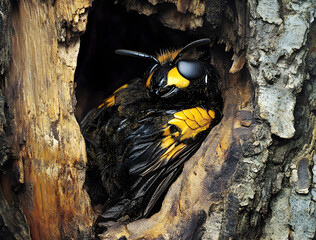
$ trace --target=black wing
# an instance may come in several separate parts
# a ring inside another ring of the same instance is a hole
[[[212,119],[212,113],[200,107],[181,110],[162,110],[147,98],[143,82],[136,81],[109,98],[82,121],[81,128],[87,144],[87,150],[90,164],[95,162],[97,168],[90,172],[91,185],[93,189],[98,186],[96,176],[102,181],[105,193],[100,197],[99,189],[90,191],[90,197],[95,199],[92,203],[101,203],[106,201],[102,216],[103,220],[116,220],[126,215],[133,219],[149,215],[156,204],[181,171],[184,162],[195,153],[209,130]]]
[[[114,196],[106,203],[105,210],[102,215],[103,220],[116,219],[128,214],[131,218],[144,217],[149,215],[157,202],[165,192],[182,170],[183,163],[191,157],[201,144],[202,140],[201,138],[194,141],[180,141],[181,135],[178,129],[169,124],[167,119],[172,119],[174,115],[169,112],[169,115],[165,113],[151,114],[139,122],[139,127],[128,136],[123,142],[125,153],[121,154],[124,158],[120,167],[120,177],[124,191],[124,195]],[[137,215],[132,215],[137,212]]]
[[[101,175],[100,168],[100,163],[109,163],[108,161],[104,161],[107,156],[105,153],[107,150],[100,147],[101,140],[100,136],[100,132],[102,127],[102,122],[107,120],[111,117],[111,112],[114,111],[115,106],[110,106],[100,105],[100,107],[91,110],[80,123],[81,131],[85,139],[88,162],[87,161],[86,181],[85,185],[90,196],[92,204],[102,204],[109,198],[109,193],[113,187],[114,183],[108,185],[108,189],[106,189],[104,185],[102,180],[103,176]]]

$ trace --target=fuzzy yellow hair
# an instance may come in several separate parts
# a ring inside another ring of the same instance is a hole
[[[181,49],[177,49],[179,50],[162,50],[157,56],[158,61],[162,64],[163,63],[169,61],[171,61],[177,56]]]
[[[156,57],[161,64],[162,64],[168,61],[173,61],[174,59],[178,54],[181,50],[181,49],[173,49],[169,50],[162,50],[158,55],[157,53],[157,57]],[[192,59],[198,59],[202,52],[199,52],[194,49],[191,50],[191,51],[183,53],[183,56],[181,57],[189,57]]]

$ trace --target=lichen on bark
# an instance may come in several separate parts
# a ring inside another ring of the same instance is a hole
[[[150,218],[137,221],[127,225],[109,224],[109,229],[100,237],[127,237],[131,239],[147,238],[174,239],[180,238],[225,239],[315,239],[316,165],[315,147],[316,131],[316,69],[315,65],[316,59],[315,14],[315,4],[313,0],[301,1],[254,0],[242,1],[167,1],[159,0],[137,1],[126,1],[126,8],[147,15],[155,15],[165,25],[175,29],[198,32],[226,45],[225,51],[233,56],[233,67],[228,75],[229,67],[220,65],[216,59],[211,60],[220,67],[224,76],[223,91],[226,100],[223,121],[211,133],[195,156],[185,164],[183,173],[171,187],[164,201],[162,210]],[[56,6],[61,17],[52,24],[56,31],[49,27],[41,28],[54,19],[44,15],[33,25],[32,18],[15,19],[15,30],[37,43],[36,33],[41,33],[49,43],[54,35],[54,53],[50,59],[53,63],[46,65],[44,60],[40,65],[46,74],[57,64],[64,67],[55,78],[47,79],[39,74],[34,78],[27,76],[32,72],[24,71],[21,75],[22,59],[17,61],[20,67],[14,70],[19,78],[12,78],[10,97],[23,83],[25,88],[29,87],[27,79],[37,79],[45,91],[57,93],[50,98],[59,99],[61,107],[52,111],[50,117],[53,121],[46,129],[35,124],[23,128],[15,146],[23,156],[19,162],[29,164],[32,146],[24,134],[32,135],[31,127],[36,125],[37,132],[44,131],[42,144],[46,141],[49,150],[69,147],[71,142],[83,142],[79,133],[72,139],[63,138],[61,134],[69,131],[68,124],[75,121],[72,115],[75,101],[68,97],[73,94],[73,82],[65,76],[72,76],[76,65],[76,57],[79,47],[79,36],[85,27],[88,3],[78,9],[72,8],[70,3],[65,7],[58,1],[20,1],[24,13],[32,12],[34,17],[38,12],[46,11],[56,17]],[[70,191],[68,187],[75,183],[79,186],[72,196],[83,196],[75,204],[70,201],[71,205],[87,206],[82,211],[91,217],[87,196],[81,189],[84,177],[84,155],[77,154],[78,160],[70,167],[57,167],[57,161],[49,165],[51,159],[63,160],[54,155],[48,156],[46,150],[39,156],[35,150],[31,153],[41,159],[36,162],[38,169],[48,169],[39,179],[55,179],[51,186],[59,185],[58,196]],[[1,226],[0,237],[5,236],[17,239],[29,239],[30,235],[23,212],[0,193],[0,222]],[[11,56],[10,25],[10,0],[0,1],[0,82],[4,79]],[[57,197],[43,184],[39,188],[28,180],[24,185],[25,197],[31,196],[23,204],[29,220],[41,224],[43,215],[32,215],[33,200],[40,195],[39,189],[46,189],[49,196]],[[0,90],[0,170],[6,164],[9,152],[5,130],[7,119],[4,113],[5,100]],[[33,109],[27,102],[19,103],[25,114],[36,114],[38,109],[46,111],[49,101],[44,93],[40,100],[30,89],[31,94],[22,95],[31,100],[34,95],[41,107]],[[86,223],[75,229],[71,227],[62,229],[67,238],[72,231],[84,238],[89,238],[91,219],[86,219]],[[30,168],[25,178],[37,176],[37,172]],[[39,121],[45,120],[42,114],[25,122]],[[16,46],[24,46],[25,42],[15,36]],[[42,57],[50,54],[47,47],[41,47]],[[21,99],[13,98],[5,104],[10,106]],[[46,234],[33,227],[33,234]],[[31,51],[26,54],[40,61]],[[74,176],[75,181],[69,182],[67,176]],[[64,91],[53,92],[58,88],[67,90],[67,95]],[[19,222],[16,228],[12,228],[12,222]],[[63,206],[69,203],[68,199],[63,199]],[[34,36],[26,36],[35,29]],[[17,60],[20,53],[15,49]],[[76,219],[70,216],[76,226]],[[39,10],[34,12],[37,3]],[[217,51],[224,50],[220,45]],[[225,62],[232,64],[226,57]],[[223,52],[216,55],[228,55]],[[26,63],[33,66],[26,58]],[[246,68],[241,69],[246,61]],[[76,149],[69,148],[69,152]]]
[[[264,128],[265,139],[257,137],[262,136],[258,128],[253,133],[258,139],[254,142],[250,134],[243,144],[247,147],[242,149],[237,168],[225,197],[226,207],[220,238],[231,237],[241,239],[287,239],[291,237],[295,239],[312,239],[315,233],[314,213],[315,203],[312,199],[312,170],[315,146],[315,112],[313,105],[315,101],[315,75],[309,65],[316,65],[311,63],[311,55],[315,56],[313,27],[312,23],[315,17],[315,3],[311,1],[302,2],[292,1],[283,2],[277,1],[249,1],[248,4],[249,26],[247,48],[247,68],[254,86],[255,99],[254,104],[255,117]],[[227,211],[234,208],[238,211]],[[255,146],[260,148],[254,152]],[[247,172],[247,164],[251,170]],[[252,154],[248,155],[248,148]]]
[[[301,91],[302,86],[307,77],[305,70],[305,60],[308,49],[306,45],[307,37],[310,30],[310,26],[315,16],[315,3],[313,0],[301,2],[297,1],[289,1],[285,2],[260,0],[262,1],[248,1],[249,11],[249,38],[247,51],[248,67],[250,73],[253,81],[257,86],[257,101],[260,117],[267,120],[271,127],[271,133],[283,138],[290,138],[294,136],[295,132],[293,115],[296,99],[296,94]]]
[[[237,0],[228,4],[223,15],[224,19],[208,32],[212,37],[217,36],[220,43],[226,43],[226,51],[232,50],[234,62],[230,73],[241,71],[245,59],[247,68],[243,70],[248,74],[239,75],[251,82],[253,97],[248,103],[244,102],[233,112],[224,110],[224,116],[231,113],[235,117],[232,135],[232,141],[224,162],[218,163],[217,167],[223,170],[221,178],[225,178],[225,164],[232,164],[229,180],[215,182],[226,185],[225,190],[217,189],[221,197],[214,201],[210,201],[208,213],[203,226],[200,230],[204,232],[203,239],[288,239],[289,237],[309,239],[315,232],[314,225],[315,185],[314,162],[316,158],[314,154],[315,132],[315,52],[313,42],[315,43],[311,28],[315,17],[315,2],[285,1],[249,0],[246,4]],[[118,228],[107,234],[120,236]],[[211,168],[212,164],[203,166],[207,169]],[[313,226],[307,232],[305,226]],[[222,124],[229,124],[224,118]],[[208,161],[218,161],[217,157]],[[202,192],[211,198],[211,194]],[[192,162],[198,159],[193,156]],[[209,19],[203,19],[204,23]],[[129,230],[134,228],[127,226]]]

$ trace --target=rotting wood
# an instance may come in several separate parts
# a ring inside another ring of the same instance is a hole
[[[248,134],[256,125],[253,114],[252,107],[253,97],[249,80],[244,72],[237,73],[236,75],[228,75],[229,66],[222,63],[218,60],[216,63],[221,70],[222,74],[226,78],[223,83],[224,99],[223,120],[211,132],[198,151],[185,165],[183,172],[177,180],[170,188],[164,200],[161,210],[150,218],[136,221],[126,225],[121,225],[117,223],[107,223],[108,230],[99,236],[102,239],[117,239],[124,236],[128,239],[154,239],[158,238],[167,239],[197,239],[203,235],[203,226],[212,208],[214,209],[224,202],[223,195],[237,163],[238,155],[241,151],[239,142],[241,138]]]
[[[186,163],[183,173],[169,191],[163,203],[162,210],[151,218],[124,225],[108,223],[109,229],[100,236],[104,239],[108,239],[125,236],[129,239],[176,239],[181,237],[192,239],[199,237],[206,239],[264,239],[315,238],[315,182],[312,178],[311,169],[315,161],[315,111],[313,105],[315,101],[315,65],[313,52],[308,54],[308,44],[313,48],[313,37],[307,42],[315,15],[315,5],[310,1],[303,4],[298,2],[282,3],[275,1],[248,1],[247,5],[239,0],[233,2],[233,8],[228,7],[225,12],[225,17],[230,17],[234,24],[228,25],[229,21],[223,20],[220,30],[215,32],[219,38],[219,43],[225,43],[227,52],[231,49],[236,55],[231,73],[236,73],[226,78],[229,87],[224,90],[225,100],[224,117],[222,121],[211,133],[195,156]],[[247,70],[244,69],[244,76],[234,72],[240,70],[247,60]],[[290,30],[297,25],[300,35]],[[218,187],[216,191],[217,195],[210,190],[213,185]],[[217,168],[219,176],[209,170]],[[204,188],[203,182],[208,182],[208,188]],[[223,171],[228,164],[231,170]],[[305,63],[312,65],[307,70]],[[214,36],[214,32],[210,31],[209,35]],[[178,21],[170,18],[169,22]],[[310,76],[312,81],[305,81]],[[174,23],[173,28],[179,28]],[[276,229],[282,230],[276,234]],[[242,89],[250,94],[245,94]],[[225,132],[229,135],[226,139]]]
[[[18,190],[19,205],[26,217],[32,239],[90,239],[93,219],[89,198],[83,187],[85,176],[85,166],[86,160],[85,145],[77,122],[74,115],[75,102],[73,97],[74,93],[74,74],[79,46],[79,35],[85,28],[87,13],[87,9],[90,5],[89,0],[50,1],[20,0],[12,14],[12,35],[11,64],[5,80],[5,95],[10,114],[13,118],[10,122],[10,127],[14,131],[11,137],[13,151],[17,157],[13,168],[18,175]],[[7,199],[12,195],[10,188],[5,188],[4,193]],[[2,182],[5,181],[6,175],[2,175]]]
[[[170,189],[163,204],[162,210],[154,216],[125,225],[112,224],[102,237],[111,239],[123,236],[133,239],[144,237],[148,239],[160,238],[169,239],[187,238],[218,239],[236,238],[241,239],[298,239],[315,237],[315,178],[315,142],[315,36],[306,41],[311,30],[316,28],[311,23],[315,9],[306,3],[290,1],[286,6],[277,1],[272,1],[273,8],[264,8],[269,1],[248,1],[248,10],[241,1],[235,0],[235,13],[227,8],[224,15],[233,18],[235,25],[229,26],[225,19],[217,33],[220,43],[225,43],[227,51],[231,50],[238,55],[247,44],[247,68],[233,75],[226,75],[223,90],[225,97],[224,119],[211,133],[196,155],[186,163],[183,173]],[[87,195],[83,189],[85,156],[84,144],[73,114],[73,75],[78,47],[78,36],[85,26],[84,18],[88,1],[50,1],[20,0],[12,18],[13,32],[12,63],[6,78],[5,94],[9,112],[12,133],[13,149],[18,158],[13,170],[18,172],[20,205],[30,226],[31,234],[34,239],[57,238],[68,238],[89,239],[92,221],[92,213]],[[271,45],[273,37],[280,31],[281,44],[288,43],[289,54],[280,57],[272,64],[266,61],[277,45]],[[6,183],[10,181],[9,171],[1,176],[4,206],[13,207],[14,200],[11,188]],[[268,104],[276,101],[290,95],[291,106],[287,109],[294,118],[280,115],[277,109]],[[298,23],[302,34],[292,42],[284,42],[290,31],[281,32]],[[291,72],[291,78],[298,73],[297,82],[279,82],[282,70]],[[179,6],[180,18],[167,20],[177,22],[193,1],[183,1]],[[191,19],[185,29],[194,29],[202,24]],[[278,86],[283,88],[284,96],[270,94]],[[301,12],[309,9],[310,14],[300,14],[310,19],[303,19],[292,12]],[[288,132],[278,126],[288,122]],[[310,73],[310,80],[305,79],[305,69]],[[12,208],[13,215],[23,213]],[[280,137],[272,136],[269,121],[273,128],[272,132]],[[24,224],[23,216],[19,214],[18,219]],[[187,12],[189,18],[195,18],[194,14]],[[287,13],[292,13],[290,18],[283,18]],[[293,86],[294,91],[289,95],[288,90]],[[272,118],[278,112],[277,122]],[[251,14],[251,20],[246,18],[247,14]],[[24,228],[25,237],[29,228]],[[221,73],[228,71],[227,65]],[[307,43],[311,46],[308,52]],[[177,28],[181,25],[172,24]],[[240,70],[238,63],[235,68]],[[292,138],[286,140],[281,137]]]
[[[141,1],[133,0],[124,1],[128,10],[133,10],[146,15],[157,15],[157,18],[166,26],[174,29],[178,29],[183,31],[188,30],[193,30],[202,27],[205,20],[207,20],[203,17],[206,13],[208,22],[213,26],[217,26],[221,21],[226,4],[226,2],[217,0],[213,1],[189,0],[149,0]]]

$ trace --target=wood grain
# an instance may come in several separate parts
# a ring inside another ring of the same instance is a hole
[[[118,239],[124,236],[129,240],[138,239],[199,239],[203,233],[203,225],[212,211],[218,207],[222,208],[218,212],[222,214],[225,202],[224,196],[226,192],[236,167],[238,159],[238,155],[241,151],[239,142],[241,136],[247,136],[255,126],[251,104],[253,100],[253,96],[251,90],[251,85],[244,70],[234,75],[228,74],[229,66],[224,66],[218,58],[217,60],[218,68],[220,69],[223,77],[223,96],[224,100],[223,119],[219,124],[213,128],[209,135],[195,155],[185,164],[182,174],[170,188],[163,202],[161,210],[150,218],[140,220],[124,225],[112,222],[103,223],[109,229],[99,236],[102,239]],[[217,234],[221,231],[218,229]]]
[[[12,58],[9,75],[6,80],[6,98],[13,118],[11,125],[13,131],[12,138],[12,145],[18,159],[15,164],[18,169],[18,180],[22,187],[19,193],[20,205],[27,219],[30,229],[32,239],[89,239],[92,223],[92,213],[88,195],[83,188],[86,160],[85,145],[77,122],[73,113],[75,104],[74,97],[74,74],[79,46],[79,34],[85,29],[86,10],[90,5],[89,0],[45,1],[21,0],[18,7],[12,15]]]

